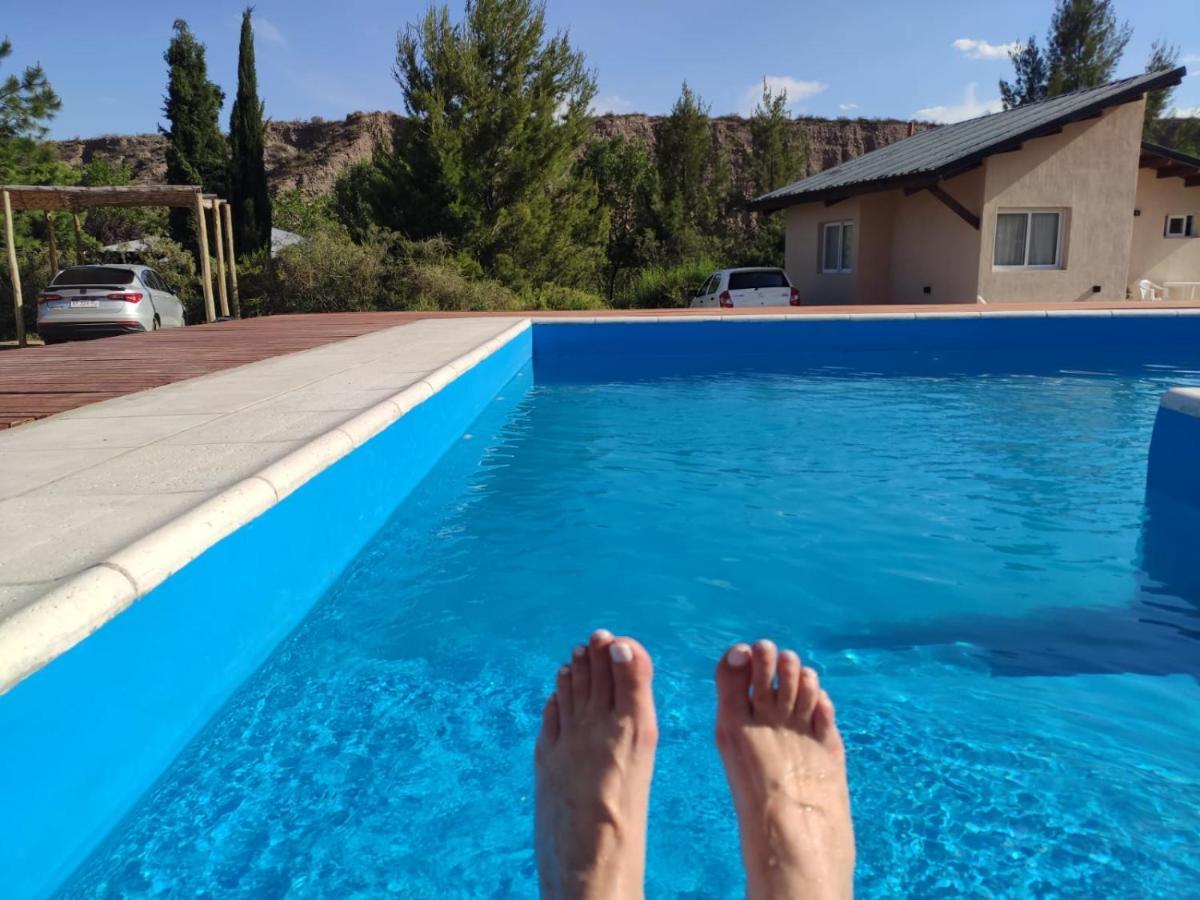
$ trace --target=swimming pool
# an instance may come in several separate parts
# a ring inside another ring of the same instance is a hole
[[[816,339],[800,353],[784,326],[764,323],[755,342],[712,329],[662,338],[662,326],[540,326],[533,353],[450,445],[293,630],[69,879],[68,896],[147,895],[206,887],[224,895],[530,896],[536,885],[531,846],[531,745],[550,676],[571,645],[597,625],[637,635],[656,657],[661,743],[652,797],[648,895],[736,896],[741,890],[734,819],[713,745],[712,664],[729,642],[768,635],[802,652],[834,696],[849,749],[862,896],[1039,895],[1186,895],[1200,879],[1194,828],[1200,804],[1200,649],[1196,636],[1200,584],[1178,565],[1189,525],[1144,504],[1146,454],[1160,394],[1169,386],[1200,383],[1200,353],[1178,340],[1151,350],[1119,340],[959,349],[950,341],[843,348]]]

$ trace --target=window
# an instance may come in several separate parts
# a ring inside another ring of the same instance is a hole
[[[790,286],[783,271],[776,269],[743,272],[734,272],[730,274],[729,290],[739,290],[765,288],[785,288]]]
[[[994,266],[1004,268],[1029,268],[1040,269],[1061,268],[1060,257],[1061,211],[1028,211],[1024,212],[1003,212],[998,214],[994,250]]]
[[[65,269],[58,273],[52,282],[52,286],[90,286],[108,285],[123,286],[133,283],[136,277],[132,270],[119,268],[96,266],[80,266]]]
[[[823,227],[822,272],[827,273],[847,273],[852,271],[853,234],[854,226],[852,222],[839,222],[835,223],[826,223]]]
[[[1164,237],[1171,238],[1185,238],[1195,236],[1194,225],[1194,219],[1193,215],[1177,214],[1166,216],[1164,228]]]

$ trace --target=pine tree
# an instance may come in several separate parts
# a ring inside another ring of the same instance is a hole
[[[229,143],[231,162],[229,181],[231,210],[238,251],[248,253],[270,245],[272,211],[264,159],[264,135],[263,104],[258,97],[252,25],[252,6],[243,11],[239,50],[237,94],[231,111]]]
[[[709,108],[684,81],[681,92],[669,115],[655,126],[655,151],[662,192],[665,243],[668,255],[673,263],[703,250],[706,243],[710,244],[718,212],[716,198],[710,189],[709,176],[715,165],[709,120]]]
[[[1149,139],[1155,138],[1159,120],[1165,112],[1174,89],[1166,88],[1146,94],[1144,132]],[[1146,72],[1169,71],[1177,66],[1180,53],[1179,48],[1162,40],[1157,40],[1152,43],[1151,53],[1146,66]]]
[[[20,74],[10,74],[0,82],[0,183],[44,183],[38,176],[44,169],[55,170],[57,159],[52,150],[41,142],[48,130],[48,123],[61,107],[61,100],[53,89],[40,65],[32,65],[25,68]],[[0,42],[0,64],[12,54],[12,45],[7,38]]]
[[[452,24],[448,8],[430,8],[419,24],[409,26],[398,38],[394,76],[401,87],[409,120],[400,130],[391,149],[376,152],[372,172],[357,172],[357,190],[366,191],[375,223],[399,229],[412,239],[442,235],[473,256],[489,274],[518,289],[550,282],[576,286],[592,284],[599,264],[602,222],[593,185],[575,173],[575,158],[589,131],[588,107],[595,93],[595,82],[580,53],[571,47],[565,32],[547,36],[544,5],[529,0],[470,0],[463,21]],[[339,206],[357,206],[353,197],[339,197]]]
[[[644,146],[618,136],[610,139],[593,141],[586,148],[579,164],[580,173],[594,182],[601,208],[608,217],[607,239],[603,269],[603,288],[606,297],[611,304],[623,276],[654,261],[658,254],[657,236],[659,211],[659,188],[657,172]]]
[[[1045,50],[1041,49],[1033,37],[1011,56],[1015,75],[1014,82],[1000,81],[1000,91],[1006,109],[1076,90],[1101,85],[1111,81],[1133,30],[1127,23],[1118,24],[1111,0],[1058,0],[1047,35]]]
[[[1044,99],[1049,88],[1049,74],[1045,58],[1034,37],[1030,36],[1027,43],[1009,55],[1015,70],[1014,82],[1002,80],[998,83],[1004,108],[1008,109]]]
[[[803,175],[807,161],[807,149],[787,111],[786,89],[774,94],[764,80],[762,97],[750,119],[751,146],[750,151],[750,167],[752,194],[757,196],[787,185]],[[784,217],[780,214],[745,216],[743,237],[729,254],[737,262],[748,265],[782,265],[784,253]]]
[[[1112,0],[1060,0],[1051,21],[1046,55],[1049,72],[1049,95],[1053,96],[1083,88],[1098,86],[1111,81],[1124,50],[1132,35],[1132,28],[1126,23],[1118,25],[1112,6]]]
[[[170,127],[162,130],[167,137],[166,160],[168,183],[200,185],[205,191],[225,195],[228,172],[228,146],[219,124],[219,113],[225,96],[217,85],[208,80],[204,45],[197,41],[184,20],[178,19],[173,24],[174,35],[164,56],[169,68],[167,93],[164,103],[164,113]],[[169,219],[170,236],[186,246],[196,247],[192,210],[172,207]]]

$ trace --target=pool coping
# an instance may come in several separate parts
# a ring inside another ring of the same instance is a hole
[[[501,332],[423,374],[406,387],[352,415],[248,475],[214,490],[208,497],[77,572],[58,580],[52,587],[0,619],[0,695],[70,649],[228,535],[272,508],[301,486],[368,441],[534,325],[631,325],[780,322],[801,323],[837,322],[860,323],[933,320],[1034,319],[1200,316],[1200,308],[1188,307],[1098,309],[1012,309],[822,313],[750,313],[685,315],[522,316]],[[209,378],[243,374],[262,364],[344,348],[352,342],[407,329],[419,323],[493,323],[499,328],[509,317],[467,316],[452,318],[422,319],[312,349],[155,388],[162,392]],[[78,417],[81,410],[72,410],[42,422]],[[1191,397],[1189,408],[1200,409],[1200,397]]]
[[[522,318],[505,329],[416,378],[408,386],[353,415],[245,477],[215,490],[210,496],[114,552],[67,577],[0,620],[0,696],[79,643],[224,538],[244,526],[436,394],[531,327],[529,318]],[[212,375],[158,388],[167,398],[175,385],[192,384]],[[359,339],[353,338],[303,352],[318,353]],[[406,324],[385,331],[398,332],[410,327]],[[503,321],[474,319],[502,325]]]

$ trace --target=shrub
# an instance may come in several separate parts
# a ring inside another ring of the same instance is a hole
[[[335,230],[325,230],[312,236],[302,243],[284,248],[273,262],[270,283],[269,312],[321,312],[369,310],[379,308],[381,280],[386,268],[386,246],[377,240],[357,244],[343,233]]]
[[[604,298],[595,293],[575,288],[552,284],[544,284],[525,295],[525,308],[532,309],[565,310],[583,310],[608,308]]]
[[[638,271],[621,296],[617,298],[614,305],[622,307],[653,308],[685,307],[704,280],[722,266],[712,259],[701,258],[670,266],[651,266]]]

